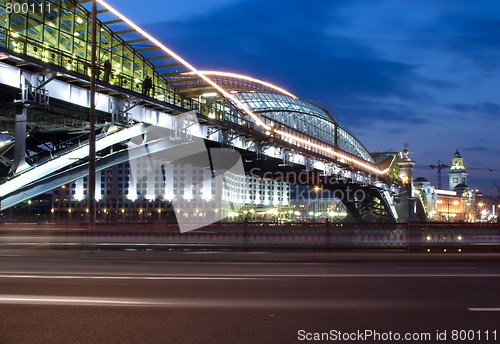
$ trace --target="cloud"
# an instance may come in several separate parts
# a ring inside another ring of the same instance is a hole
[[[458,103],[452,104],[448,104],[447,107],[455,111],[464,113],[471,113],[485,116],[492,119],[497,119],[500,114],[500,104],[495,103],[491,102],[479,102],[481,103],[470,104]]]
[[[458,64],[457,58],[461,58],[483,69],[496,69],[500,67],[499,57],[500,53],[500,17],[496,14],[500,13],[500,3],[496,2],[477,1],[473,2],[461,0],[445,4],[435,1],[435,6],[441,14],[428,24],[415,31],[410,39],[413,45],[420,46],[450,54],[451,60]]]
[[[288,1],[271,0],[244,2],[182,21],[150,25],[149,29],[161,34],[167,44],[171,45],[198,68],[226,70],[247,74],[278,84],[305,99],[317,100],[327,103],[342,116],[357,117],[361,119],[398,120],[408,116],[418,120],[408,106],[403,113],[392,104],[372,103],[364,99],[403,99],[408,102],[433,102],[432,93],[427,89],[452,88],[453,83],[435,78],[427,78],[419,73],[419,65],[384,58],[374,42],[368,42],[362,37],[353,37],[330,30],[331,26],[344,26],[350,19],[342,16],[343,11],[353,3],[346,1],[320,1],[312,6],[305,6],[302,1]],[[342,113],[347,107],[356,112]]]
[[[463,147],[459,149],[462,151],[467,152],[471,151],[472,152],[485,152],[489,150],[489,148],[484,146],[470,146],[468,147]]]

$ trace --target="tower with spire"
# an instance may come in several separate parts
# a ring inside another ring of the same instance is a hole
[[[467,188],[467,172],[463,162],[463,158],[462,157],[457,149],[451,160],[452,161],[449,172],[449,191],[460,191],[465,188]]]

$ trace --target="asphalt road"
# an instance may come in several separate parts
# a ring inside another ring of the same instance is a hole
[[[351,261],[318,263],[297,259],[286,262],[256,261],[251,256],[233,262],[215,261],[196,262],[192,259],[168,262],[161,259],[143,259],[136,251],[129,254],[109,253],[103,256],[82,253],[63,256],[38,254],[24,255],[20,254],[0,254],[0,343],[10,344],[17,343],[298,343],[320,338],[327,342],[394,342],[437,343],[477,343],[500,342],[500,264],[493,262],[474,262],[405,261],[405,254],[393,255],[394,261]]]

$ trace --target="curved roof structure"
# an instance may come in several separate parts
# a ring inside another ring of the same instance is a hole
[[[339,125],[329,112],[309,102],[300,99],[282,88],[260,80],[236,74],[210,71],[202,72],[112,7],[105,0],[96,0],[99,5],[97,28],[97,62],[102,70],[105,61],[110,60],[112,68],[109,84],[141,94],[143,81],[146,76],[152,77],[154,87],[150,98],[186,109],[193,109],[206,116],[223,121],[230,121],[241,125],[247,122],[253,122],[252,128],[264,135],[271,135],[290,145],[316,152],[330,159],[336,159],[347,164],[352,164],[376,174],[385,174],[389,171],[379,169],[364,146],[347,130]],[[90,0],[50,0],[51,8],[47,13],[19,14],[8,14],[0,10],[0,45],[20,55],[34,58],[47,64],[65,68],[69,72],[89,76],[91,21],[89,9]],[[212,99],[206,95],[208,90],[214,95]]]
[[[234,73],[215,71],[198,71],[204,75],[210,77],[213,81],[233,94],[239,101],[253,112],[273,121],[315,138],[327,144],[341,149],[370,163],[375,163],[365,146],[353,135],[346,129],[340,126],[332,115],[326,110],[310,102],[300,99],[288,91],[276,85],[251,77]],[[213,89],[204,80],[195,75],[195,73],[189,72],[174,77],[169,80],[185,96],[198,98],[208,94],[212,99],[218,96],[209,92]]]
[[[239,100],[253,111],[262,115],[287,127],[295,129],[307,135],[315,138],[327,144],[341,149],[370,163],[375,163],[366,148],[348,131],[337,123],[331,114],[313,104],[303,100],[292,98],[286,95],[274,93],[256,92],[239,92],[234,94]]]
[[[286,90],[269,82],[264,81],[248,76],[230,72],[212,71],[199,71],[199,73],[209,77],[213,81],[222,86],[229,92],[246,90],[249,91],[260,91],[272,93],[278,93],[287,95],[293,98],[297,99],[298,97]],[[175,85],[177,89],[181,90],[186,94],[193,92],[198,93],[206,88],[212,88],[205,81],[192,72],[188,72],[178,76],[172,76],[169,80]]]

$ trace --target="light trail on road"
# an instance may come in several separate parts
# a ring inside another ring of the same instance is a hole
[[[238,274],[216,275],[172,275],[156,276],[136,274],[130,275],[107,275],[87,274],[83,273],[79,274],[31,274],[0,274],[0,278],[11,279],[96,279],[123,280],[245,280],[250,279],[255,280],[263,280],[297,278],[392,278],[468,278],[473,277],[496,278],[500,278],[500,273],[439,273],[391,274],[386,273],[378,274],[375,273],[371,274],[275,274],[271,275],[265,274]]]

